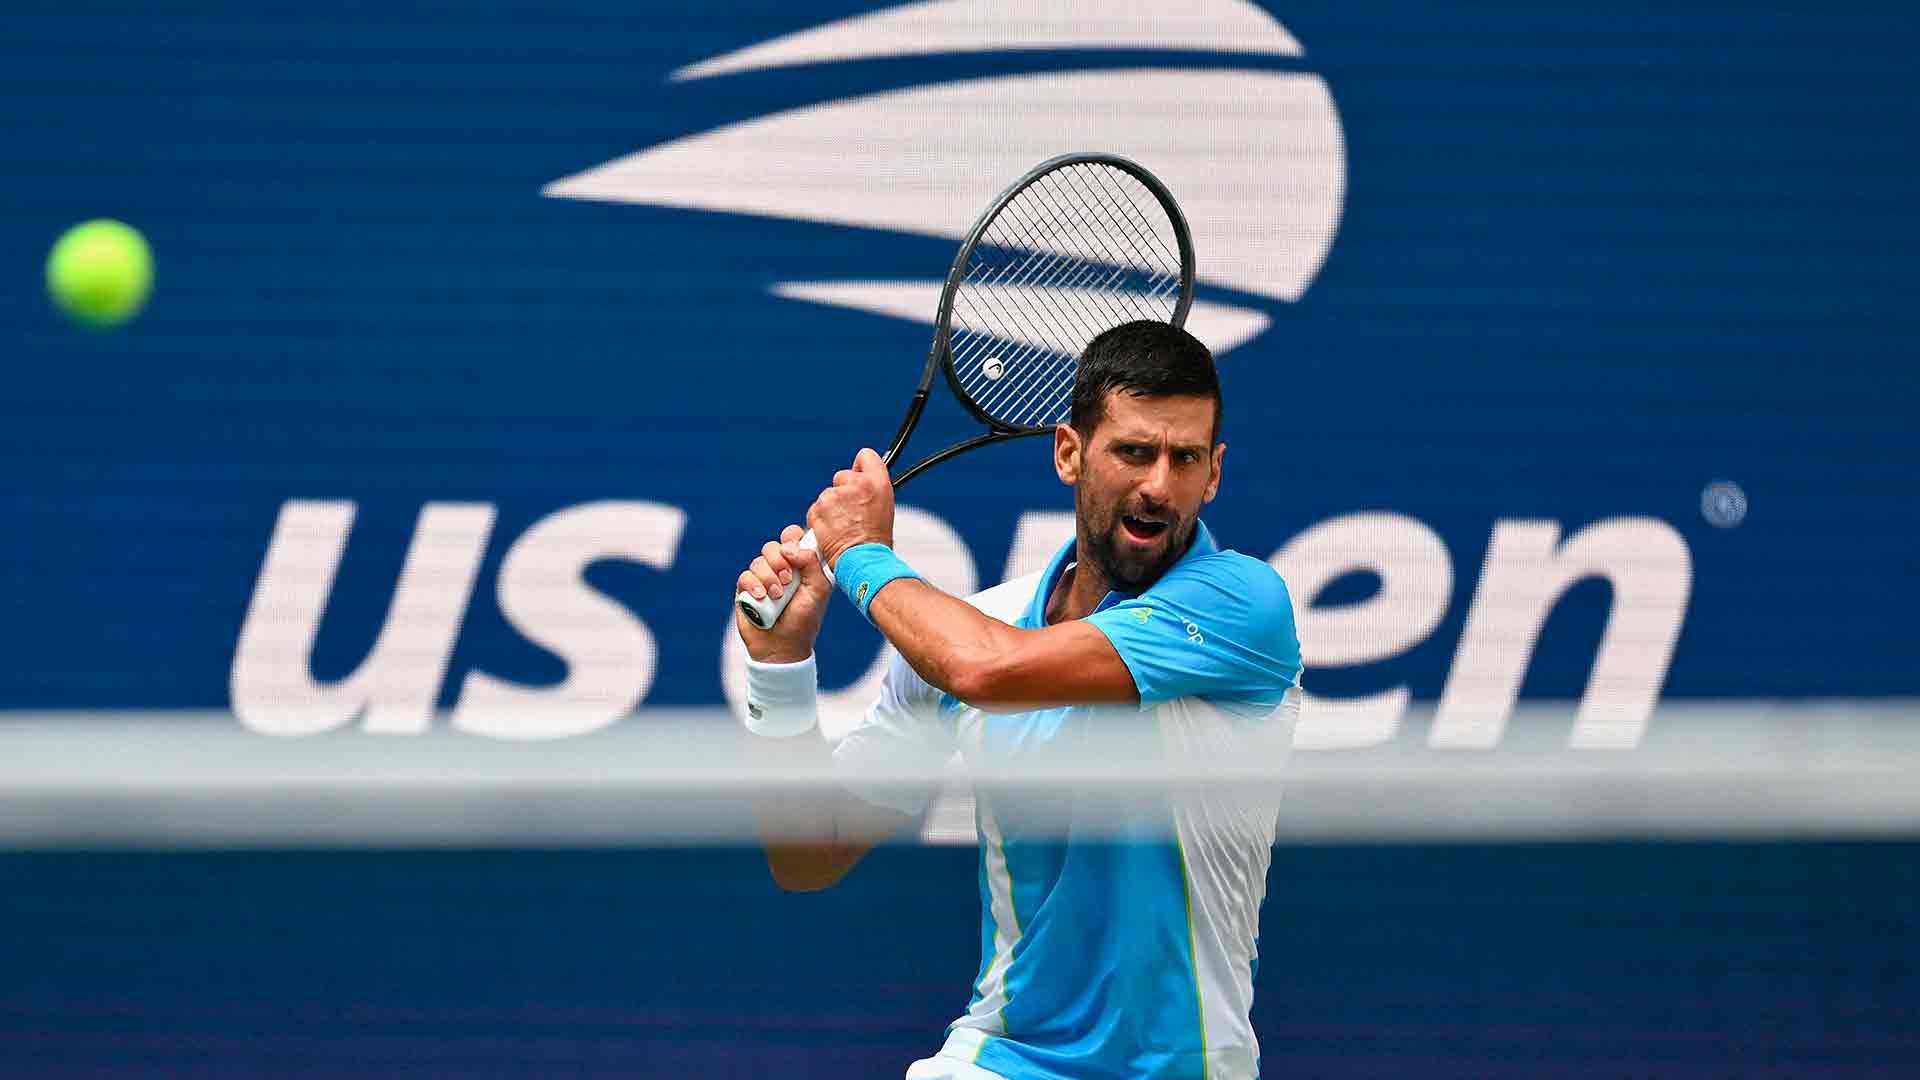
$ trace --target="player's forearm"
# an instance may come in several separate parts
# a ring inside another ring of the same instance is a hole
[[[830,886],[842,878],[871,845],[839,836],[839,794],[818,781],[830,770],[831,752],[817,728],[799,735],[778,738],[748,734],[748,752],[761,783],[756,786],[755,810],[759,835],[772,877],[782,888],[794,891],[813,891]]]
[[[784,888],[807,892],[832,885],[857,861],[864,849],[850,850],[840,841],[839,793],[821,781],[831,773],[831,751],[817,727],[817,677],[811,651],[793,661],[762,644],[759,657],[747,661],[746,749],[755,783],[755,814],[772,877]]]
[[[756,784],[755,803],[760,835],[768,847],[804,839],[818,839],[832,836],[834,803],[833,794],[817,782],[830,768],[830,749],[817,729],[798,735],[775,738],[748,733],[748,751]]]
[[[948,595],[917,579],[894,581],[874,597],[867,614],[908,663],[929,684],[970,704],[986,708],[995,685],[991,676],[1018,647],[1023,631],[985,614],[964,601]]]
[[[993,713],[1045,707],[1137,701],[1137,692],[1130,673],[1103,633],[1083,622],[1071,621],[1043,629],[1015,628],[915,578],[889,582],[872,601],[867,613],[905,659],[928,683],[970,705]]]

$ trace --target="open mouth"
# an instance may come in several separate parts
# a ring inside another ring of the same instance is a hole
[[[1169,527],[1167,522],[1140,518],[1129,515],[1122,515],[1120,520],[1123,529],[1133,541],[1140,543],[1150,543],[1159,538]]]

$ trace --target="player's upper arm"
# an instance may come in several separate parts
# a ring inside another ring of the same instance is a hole
[[[1187,696],[1200,697],[1248,716],[1263,715],[1279,704],[1298,678],[1301,662],[1291,603],[1284,581],[1269,565],[1236,553],[1222,552],[1182,564],[1142,595],[1095,613],[1085,621],[1107,638],[1129,671],[1140,699],[1145,705]]]
[[[1005,646],[994,651],[991,660],[969,665],[956,672],[954,693],[967,704],[988,712],[1008,712],[1065,705],[1119,703],[1137,701],[1134,681],[1125,663],[1104,635],[1082,620],[1059,623],[1042,629],[1015,629]]]

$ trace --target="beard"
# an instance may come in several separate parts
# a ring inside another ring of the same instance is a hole
[[[1172,568],[1190,545],[1196,518],[1181,515],[1168,505],[1148,506],[1131,499],[1119,505],[1097,508],[1090,505],[1090,499],[1083,490],[1076,492],[1077,517],[1081,527],[1080,544],[1084,558],[1092,562],[1112,590],[1136,594],[1144,591]],[[1122,537],[1123,517],[1163,524],[1156,544],[1144,547]]]

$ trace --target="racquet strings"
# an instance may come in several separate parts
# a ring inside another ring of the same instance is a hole
[[[1017,428],[1047,427],[1068,421],[1077,356],[1096,334],[1134,319],[1171,322],[1181,293],[1181,262],[1177,229],[1153,192],[1126,170],[1100,163],[1078,162],[1048,172],[1020,191],[991,221],[975,249],[956,289],[949,323],[953,369],[963,394],[995,422]]]

